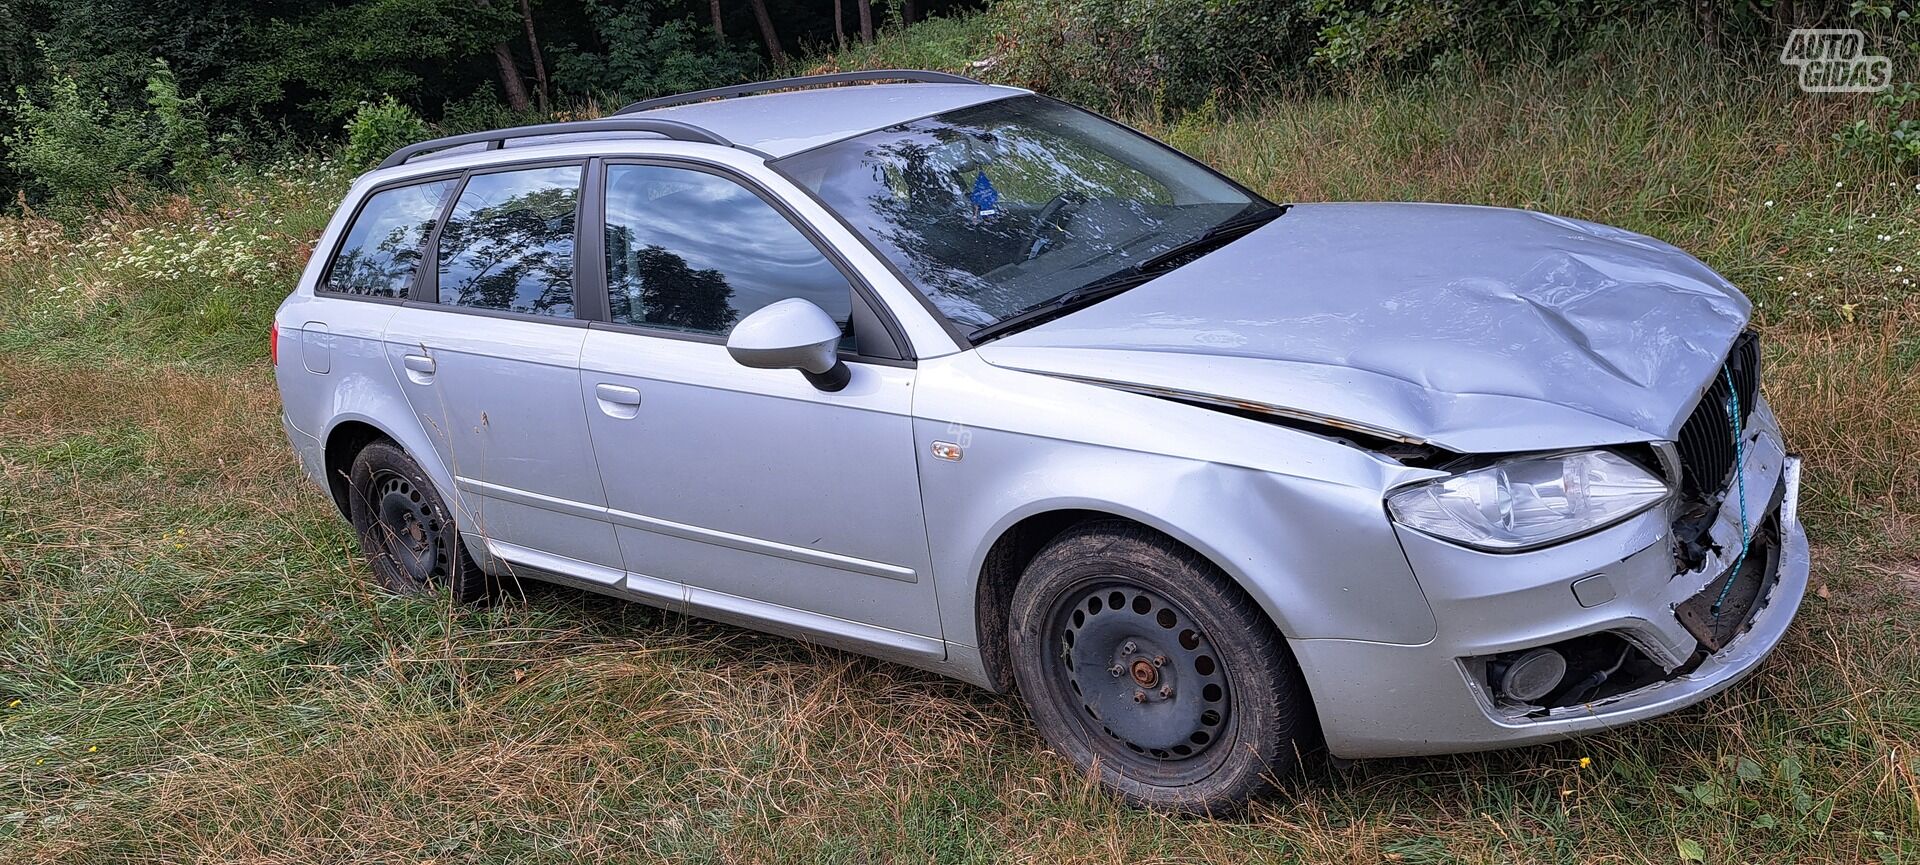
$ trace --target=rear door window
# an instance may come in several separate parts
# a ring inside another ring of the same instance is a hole
[[[571,165],[476,174],[469,178],[441,232],[438,245],[438,297],[441,304],[556,317],[572,317],[576,217],[583,167]]]
[[[369,197],[348,229],[345,238],[331,264],[323,288],[334,292],[373,297],[404,298],[418,268],[426,240],[456,180],[444,179],[382,190]]]

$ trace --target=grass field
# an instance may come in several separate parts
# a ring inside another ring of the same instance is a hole
[[[1322,768],[1290,795],[1233,820],[1182,819],[1120,808],[1043,751],[1017,703],[919,672],[552,587],[492,608],[456,608],[380,595],[331,505],[299,479],[276,422],[277,400],[265,360],[267,323],[348,177],[325,160],[292,161],[180,197],[108,209],[85,225],[0,219],[0,861],[539,862],[631,860],[865,862],[1920,862],[1920,292],[1920,178],[1838,157],[1827,138],[1858,106],[1795,93],[1785,72],[1599,50],[1555,71],[1512,69],[1458,83],[1408,86],[1149,127],[1281,200],[1428,199],[1531,207],[1643,230],[1692,250],[1754,294],[1766,343],[1766,389],[1808,462],[1805,514],[1815,546],[1814,590],[1783,647],[1757,676],[1703,707],[1601,737],[1503,753]]]

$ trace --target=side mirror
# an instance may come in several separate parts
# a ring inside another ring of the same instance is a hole
[[[810,301],[799,298],[789,298],[766,306],[752,313],[735,325],[727,338],[726,349],[738,363],[748,367],[768,369],[798,369],[816,387],[824,391],[839,391],[850,382],[851,370],[838,358],[837,349],[842,336],[841,328],[826,312]]]

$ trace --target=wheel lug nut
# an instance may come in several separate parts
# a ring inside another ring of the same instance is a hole
[[[1135,642],[1130,640],[1123,645],[1122,652],[1130,654],[1136,651],[1137,646]]]
[[[1146,695],[1144,691],[1137,690],[1134,695],[1134,701],[1137,703],[1141,703],[1145,701]]]
[[[1118,678],[1125,672],[1124,668],[1118,664],[1116,664],[1109,668],[1109,672],[1112,677]]]
[[[1161,655],[1153,658],[1152,661],[1153,665],[1157,667],[1164,667],[1168,660],[1166,656]]]
[[[1172,698],[1174,694],[1174,689],[1170,686],[1165,686],[1160,691],[1161,698]]]

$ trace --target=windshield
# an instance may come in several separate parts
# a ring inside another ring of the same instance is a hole
[[[966,328],[986,327],[1092,284],[1130,272],[1164,252],[1201,238],[1216,226],[1271,206],[1167,147],[1096,115],[1042,97],[1024,96],[969,107],[883,129],[786,158],[777,164],[865,237],[949,319]]]

